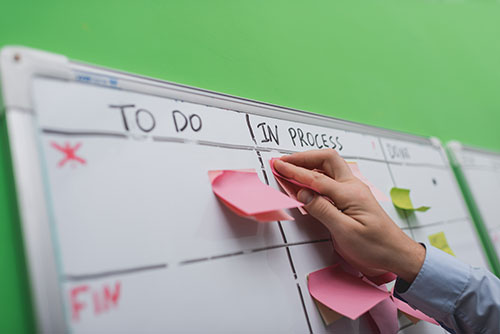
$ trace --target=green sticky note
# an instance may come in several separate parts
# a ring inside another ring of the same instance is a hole
[[[453,256],[455,256],[454,252],[453,252],[448,243],[445,235],[444,232],[439,232],[428,236],[431,245]]]
[[[425,212],[431,208],[427,206],[421,206],[417,208],[414,208],[409,195],[410,191],[411,190],[407,189],[393,187],[390,192],[391,198],[394,205],[396,207],[403,210],[414,211]]]

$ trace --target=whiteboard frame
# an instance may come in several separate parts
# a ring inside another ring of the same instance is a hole
[[[258,115],[321,126],[325,126],[372,135],[411,142],[432,145],[439,149],[445,165],[449,166],[447,156],[441,143],[437,138],[420,136],[343,120],[294,109],[165,81],[70,60],[64,56],[23,47],[13,46],[3,48],[0,53],[0,76],[3,110],[6,114],[11,151],[24,243],[37,323],[40,331],[49,333],[69,331],[59,284],[58,261],[55,255],[53,238],[55,237],[51,231],[48,201],[44,195],[44,182],[40,169],[32,166],[42,166],[36,135],[37,135],[32,97],[32,80],[36,77],[45,77],[68,81],[74,81],[162,97],[170,98]]]
[[[446,144],[446,149],[449,156],[449,160],[457,181],[460,186],[470,214],[474,222],[475,227],[478,234],[483,248],[490,266],[490,267],[497,276],[500,277],[500,261],[495,248],[488,231],[487,226],[482,216],[478,205],[477,204],[470,187],[469,182],[464,171],[463,160],[463,152],[467,151],[480,154],[489,155],[500,159],[500,152],[493,151],[472,146],[464,145],[458,141],[451,141]]]

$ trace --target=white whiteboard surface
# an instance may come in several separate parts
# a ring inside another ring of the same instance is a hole
[[[453,142],[448,145],[454,156],[455,162],[460,168],[463,173],[470,191],[471,190],[474,201],[478,208],[491,240],[495,247],[496,252],[500,257],[500,207],[498,199],[500,198],[500,153],[493,152],[474,148],[462,145],[457,142]]]
[[[328,327],[324,326],[307,290],[306,275],[333,263],[333,249],[328,233],[320,224],[294,210],[289,212],[297,220],[261,224],[237,217],[219,203],[212,192],[206,171],[214,169],[256,168],[261,180],[278,189],[268,164],[270,158],[293,152],[325,147],[335,148],[347,160],[357,162],[362,173],[387,195],[393,186],[409,187],[415,206],[430,205],[432,209],[426,213],[400,214],[387,202],[381,204],[396,223],[412,238],[424,242],[431,233],[443,231],[458,258],[476,266],[486,266],[483,254],[441,144],[433,140],[335,119],[69,61],[63,57],[21,48],[4,49],[1,58],[3,102],[6,110],[23,226],[39,324],[44,332],[69,331],[75,333],[108,332],[209,332],[363,333],[369,328],[364,317],[356,321],[343,319]],[[405,320],[401,324],[404,332],[443,333],[440,327],[422,324],[412,326]],[[76,160],[64,162],[64,155],[56,146],[75,149]],[[183,130],[181,113],[194,122]]]

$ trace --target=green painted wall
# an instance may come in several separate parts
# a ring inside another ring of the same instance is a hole
[[[436,136],[444,140],[457,139],[470,144],[500,150],[500,4],[492,1],[370,0],[302,1],[167,1],[5,1],[0,4],[0,45],[19,44],[65,54],[71,58],[123,70],[346,119],[413,133]],[[5,132],[2,125],[0,134],[0,332],[29,332],[33,329],[17,224],[11,173],[5,145]]]

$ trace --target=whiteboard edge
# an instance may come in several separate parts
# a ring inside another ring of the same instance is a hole
[[[70,68],[68,59],[64,56],[21,46],[6,46],[0,50],[0,81],[2,84],[3,103],[7,109],[15,107],[24,110],[32,110],[31,85],[31,79],[37,75],[42,75],[64,79],[70,79],[72,75]]]
[[[6,112],[7,129],[9,138],[21,227],[23,232],[23,244],[26,256],[26,266],[30,276],[29,281],[37,327],[39,332],[46,333],[59,333],[68,331],[66,324],[56,259],[50,233],[51,229],[44,194],[43,177],[39,174],[40,170],[31,168],[31,166],[41,166],[39,155],[38,145],[34,136],[35,131],[26,131],[27,128],[33,130],[33,123],[26,120],[24,116],[33,112],[31,93],[31,81],[33,77],[40,74],[52,77],[67,78],[71,72],[67,65],[68,61],[66,57],[24,47],[10,46],[2,48],[0,52],[0,81],[2,110]],[[9,110],[20,110],[20,113],[10,113]]]

